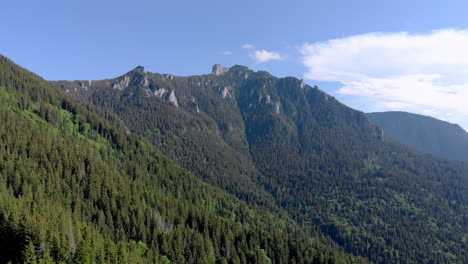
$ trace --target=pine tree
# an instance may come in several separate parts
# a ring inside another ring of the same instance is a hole
[[[22,254],[22,257],[24,264],[38,264],[36,250],[32,240],[29,240],[29,242],[25,247]]]

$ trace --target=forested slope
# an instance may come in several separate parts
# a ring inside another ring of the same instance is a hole
[[[377,125],[383,128],[386,134],[393,139],[398,142],[416,149],[417,150],[449,159],[468,161],[468,133],[458,125],[450,123],[430,117],[404,112],[381,112],[379,113],[367,113],[366,116]]]
[[[202,182],[161,154],[148,142],[130,132],[114,115],[101,112],[89,106],[81,106],[51,87],[39,77],[19,67],[6,58],[0,57],[0,263],[250,263],[353,263],[365,261],[340,252],[321,243],[318,237],[307,236],[292,220],[258,208],[252,208],[236,198]]]
[[[78,99],[118,115],[132,131],[145,136],[164,153],[178,160],[181,165],[206,181],[230,192],[252,205],[260,205],[273,210],[284,210],[304,228],[326,233],[349,252],[369,258],[379,263],[468,263],[467,242],[468,165],[462,162],[450,161],[422,154],[394,143],[386,137],[381,129],[368,120],[364,113],[349,108],[316,87],[312,87],[295,78],[277,78],[265,72],[255,72],[243,66],[234,66],[228,69],[216,65],[212,74],[184,77],[147,72],[141,66],[117,78],[98,81],[51,82]]]

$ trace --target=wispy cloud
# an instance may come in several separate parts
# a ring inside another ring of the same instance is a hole
[[[217,53],[218,55],[225,56],[232,55],[232,52],[228,50],[224,51],[222,51]]]
[[[265,63],[270,61],[274,61],[283,60],[286,58],[277,52],[271,51],[270,51],[262,49],[263,50],[257,50],[255,46],[247,43],[247,44],[242,45],[242,48],[245,49],[251,50],[250,54],[249,52],[249,57],[253,60],[255,64]]]
[[[243,47],[241,48],[246,49],[255,49],[255,46],[251,44],[245,44],[241,46]]]
[[[249,54],[249,57],[255,61],[257,63],[263,63],[271,61],[279,60],[283,60],[285,58],[276,52],[264,50],[256,50]]]
[[[375,111],[396,110],[402,110],[431,115],[446,120],[459,123],[468,129],[468,30],[445,29],[431,32],[427,34],[412,34],[404,32],[396,33],[373,33],[358,35],[316,43],[306,44],[301,47],[301,52],[303,56],[303,64],[309,69],[305,74],[305,78],[323,81],[339,81],[343,86],[335,92],[339,94],[363,98]]]

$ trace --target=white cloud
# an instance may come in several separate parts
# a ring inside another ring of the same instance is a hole
[[[460,30],[448,29],[431,32],[427,34],[391,33],[372,33],[352,36],[344,38],[303,45],[301,49],[304,65],[309,69],[305,74],[305,78],[323,81],[339,81],[343,86],[335,92],[338,94],[362,98],[367,97],[366,101],[375,111],[400,110],[432,115],[438,118],[458,123],[468,129],[468,30]]]
[[[219,52],[216,54],[223,56],[233,55],[232,54],[232,52],[228,50],[220,52]]]
[[[255,49],[255,47],[251,44],[245,44],[241,46],[243,47],[241,48],[246,49]]]
[[[257,50],[255,51],[254,51],[248,56],[252,59],[257,63],[263,63],[276,60],[282,60],[285,58],[276,52],[264,50]]]

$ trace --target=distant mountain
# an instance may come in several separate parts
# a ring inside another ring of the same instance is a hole
[[[149,139],[157,148],[205,181],[228,191],[252,205],[274,211],[285,212],[305,229],[317,230],[326,234],[347,251],[379,263],[467,263],[468,257],[466,243],[468,237],[466,216],[468,200],[468,164],[439,158],[415,152],[405,146],[386,140],[382,130],[368,119],[364,113],[349,108],[318,88],[307,85],[302,81],[292,77],[278,78],[262,71],[255,72],[239,64],[228,69],[216,64],[210,74],[184,77],[148,72],[142,67],[138,67],[117,78],[94,81],[59,81],[50,83],[78,100],[118,115],[131,130]]]
[[[420,151],[433,154],[444,158],[468,161],[468,133],[457,124],[453,124],[430,117],[404,112],[381,112],[379,113],[370,113],[366,114],[369,119],[379,126],[382,127],[387,135],[396,141]]]

